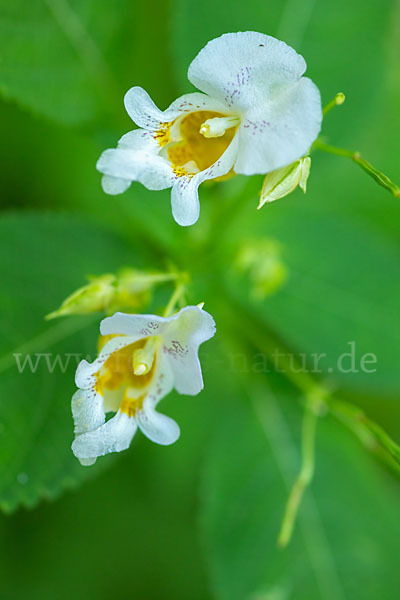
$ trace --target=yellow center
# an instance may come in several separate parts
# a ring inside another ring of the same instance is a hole
[[[177,176],[192,176],[198,172],[205,170],[216,162],[222,155],[228,147],[234,137],[237,127],[232,125],[221,135],[217,137],[205,137],[204,133],[200,132],[205,122],[211,119],[220,118],[224,118],[224,115],[213,111],[197,111],[184,116],[179,123],[179,141],[171,141],[171,133],[174,123],[164,124],[155,134],[156,139],[158,140],[161,147],[165,147],[168,158]]]
[[[128,390],[125,390],[124,395],[122,401],[120,405],[120,411],[126,414],[130,417],[135,416],[136,412],[142,409],[145,395],[140,396],[136,398],[130,398]]]
[[[107,359],[99,371],[95,374],[96,379],[95,390],[104,397],[105,392],[114,392],[124,389],[123,398],[118,409],[132,417],[142,407],[147,389],[154,376],[156,364],[156,345],[152,339],[143,339],[131,344],[130,344],[111,354]],[[152,358],[150,352],[146,352],[148,368],[144,371],[135,368],[135,357],[140,356],[146,349],[151,341]],[[99,341],[99,346],[103,347],[108,340],[116,336],[102,336]]]

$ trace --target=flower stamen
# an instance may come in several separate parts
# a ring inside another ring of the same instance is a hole
[[[153,365],[157,348],[157,339],[154,337],[148,339],[143,347],[136,349],[132,356],[132,366],[134,375],[139,376],[145,375],[150,372]]]
[[[240,122],[240,118],[236,116],[232,116],[228,117],[218,117],[207,119],[201,126],[199,132],[206,138],[214,138],[223,136],[226,132],[226,130],[237,126]]]

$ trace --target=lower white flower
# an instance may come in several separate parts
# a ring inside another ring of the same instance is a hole
[[[173,444],[181,433],[176,422],[154,410],[159,401],[174,388],[181,394],[197,395],[203,387],[201,368],[198,356],[199,345],[213,336],[215,332],[215,324],[212,316],[197,306],[187,306],[171,317],[148,315],[116,313],[101,322],[100,329],[103,344],[98,357],[92,364],[81,360],[76,373],[76,384],[79,389],[72,398],[72,410],[75,426],[75,439],[72,445],[73,452],[83,465],[92,465],[98,456],[127,449],[138,427],[150,440],[163,445]],[[117,413],[106,422],[106,413],[111,411]]]
[[[248,175],[268,173],[290,164],[306,154],[321,129],[322,115],[320,93],[315,84],[303,75],[306,69],[305,59],[283,42],[264,34],[253,32],[228,33],[209,42],[200,52],[189,67],[188,78],[201,92],[187,94],[178,99],[164,112],[160,111],[141,87],[132,87],[125,96],[125,106],[129,115],[140,128],[124,135],[119,141],[118,148],[106,150],[97,163],[98,170],[103,173],[103,188],[109,194],[123,193],[133,181],[138,181],[150,189],[157,190],[172,187],[172,209],[175,220],[181,225],[192,225],[197,221],[199,214],[198,186],[205,180],[218,178],[231,172]]]

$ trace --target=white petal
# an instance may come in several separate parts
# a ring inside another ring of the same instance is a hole
[[[124,192],[128,189],[131,184],[130,180],[115,177],[106,175],[102,176],[102,185],[104,192],[111,195],[115,195],[120,194]]]
[[[210,110],[218,112],[226,112],[226,108],[223,103],[198,92],[186,94],[176,100],[164,111],[159,110],[145,90],[139,87],[133,87],[127,93],[124,100],[126,109],[129,115],[138,126],[149,131],[154,131],[158,129],[162,123],[170,122],[174,120],[182,114],[200,110]]]
[[[82,360],[78,366],[75,376],[75,382],[78,388],[83,389],[88,389],[93,387],[95,383],[95,375],[100,369],[111,354],[136,341],[137,341],[137,338],[133,338],[123,335],[119,337],[113,338],[106,343],[102,349],[97,359],[91,363],[87,362],[86,360]]]
[[[270,87],[298,80],[306,69],[306,64],[303,58],[285,43],[270,36],[254,32],[239,32],[225,34],[209,42],[200,52],[190,65],[188,73],[189,80],[200,90],[221,101],[229,107],[235,107],[244,110],[265,99],[265,91]],[[264,83],[260,89],[260,82]]]
[[[181,177],[173,187],[171,193],[171,201],[173,217],[178,224],[182,226],[190,226],[196,223],[200,214],[200,206],[198,192],[198,187],[201,182],[199,175],[191,177]]]
[[[124,98],[125,107],[132,120],[140,127],[149,130],[156,130],[164,120],[163,113],[157,107],[151,99],[147,92],[142,87],[132,87],[126,94]]]
[[[91,390],[77,390],[73,396],[71,402],[71,407],[75,426],[74,430],[76,436],[80,435],[84,433],[98,428],[105,422],[105,415],[102,396]]]
[[[200,92],[192,92],[184,95],[175,100],[163,114],[165,121],[170,121],[172,116],[175,118],[180,114],[200,111],[211,111],[226,114],[230,112],[224,103],[219,101],[218,100]]]
[[[235,172],[248,175],[268,172],[289,164],[304,155],[319,134],[322,118],[321,100],[318,89],[309,79],[301,77],[307,68],[304,59],[283,42],[262,34],[253,32],[241,32],[224,35],[208,43],[194,60],[189,69],[189,78],[198,88],[223,102],[242,116],[242,122],[239,129],[239,154],[234,167]]]
[[[203,181],[219,177],[229,172],[237,158],[239,140],[236,134],[232,141],[224,153],[219,160],[208,168],[193,176],[188,176],[176,177],[171,194],[171,200],[173,216],[176,222],[182,226],[189,226],[194,224],[198,219],[200,211],[200,207],[198,193],[198,187]]]
[[[176,422],[168,417],[155,411],[156,404],[166,395],[171,391],[174,381],[170,363],[163,354],[158,357],[157,367],[157,371],[148,394],[144,401],[142,410],[136,413],[135,418],[140,429],[150,440],[162,445],[168,445],[173,443],[179,438],[180,430]],[[168,325],[172,320],[168,319]]]
[[[204,387],[200,361],[198,355],[198,349],[181,345],[177,352],[174,345],[169,348],[172,348],[170,357],[171,367],[174,373],[174,387],[180,394],[191,395],[197,395]]]
[[[198,356],[198,349],[201,343],[211,338],[215,333],[215,322],[210,314],[196,306],[189,306],[184,308],[171,318],[170,324],[164,335],[163,350],[168,359],[174,378],[174,387],[179,393],[191,395],[195,395],[200,392],[203,387],[201,368]]]
[[[129,339],[135,341],[147,337],[162,334],[169,321],[170,320],[156,315],[134,314],[129,314],[117,312],[112,316],[103,319],[100,324],[100,330],[102,335],[116,334],[129,336]]]
[[[157,358],[157,369],[150,388],[144,401],[144,406],[154,408],[162,398],[166,396],[174,387],[174,375],[171,367],[170,362],[165,354],[160,353]]]
[[[153,152],[147,151],[145,142],[141,151],[139,148],[133,149],[123,146],[116,149],[109,149],[104,151],[97,162],[96,168],[103,174],[117,178],[132,181],[137,181],[141,183],[150,190],[159,190],[171,187],[173,179],[173,171],[168,161],[158,154],[158,149]],[[142,140],[147,142],[148,133]],[[143,130],[136,130],[140,132]]]
[[[262,105],[257,105],[248,111],[239,128],[239,151],[237,160],[234,167],[236,173],[248,175],[266,173],[290,164],[307,153],[312,143],[317,137],[321,127],[322,117],[321,100],[319,90],[312,81],[307,78],[302,78],[297,82],[276,90],[270,94],[267,101]]]
[[[163,445],[169,445],[175,442],[180,437],[180,430],[178,424],[172,419],[164,415],[159,413],[150,407],[145,407],[134,416],[138,425],[142,432],[153,442]]]
[[[135,129],[125,134],[119,139],[118,144],[118,148],[134,150],[138,152],[153,153],[158,153],[159,149],[159,145],[154,136],[153,132],[150,132],[143,129]]]
[[[134,418],[122,413],[118,412],[113,418],[97,429],[81,435],[76,438],[72,445],[72,449],[75,456],[80,459],[91,459],[113,452],[119,452],[128,448],[136,431],[137,426]]]

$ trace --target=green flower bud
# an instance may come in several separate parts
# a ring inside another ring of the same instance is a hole
[[[259,209],[265,204],[284,197],[299,187],[306,193],[306,188],[311,166],[311,158],[307,156],[296,161],[290,165],[271,172],[267,174],[262,187],[260,201],[257,208]]]
[[[66,315],[77,314],[88,314],[94,312],[106,310],[114,297],[115,293],[115,285],[116,279],[115,275],[110,274],[106,274],[101,276],[91,278],[88,284],[78,289],[64,300],[59,309],[45,316],[47,320]]]

